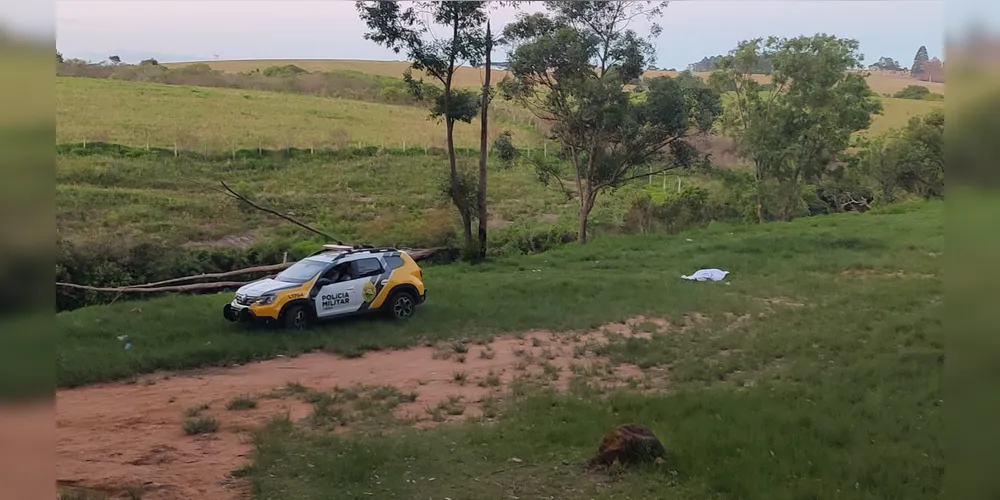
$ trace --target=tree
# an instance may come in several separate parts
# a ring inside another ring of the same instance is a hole
[[[433,100],[431,117],[445,121],[447,148],[450,171],[450,197],[461,215],[466,249],[471,251],[473,206],[469,205],[468,186],[462,180],[458,171],[454,145],[454,129],[456,122],[470,123],[479,111],[479,104],[473,92],[453,89],[453,81],[456,69],[464,63],[477,67],[484,55],[484,38],[481,28],[486,20],[485,1],[444,2],[420,1],[404,9],[400,3],[384,1],[357,1],[356,5],[359,15],[369,29],[364,38],[391,49],[395,53],[405,53],[411,65],[404,76],[416,98]],[[410,69],[424,72],[443,86],[441,95],[431,96],[425,95],[423,81],[414,81]],[[436,38],[431,25],[443,26],[449,36],[445,38]]]
[[[479,172],[479,179],[477,189],[478,247],[478,257],[482,259],[486,258],[487,248],[488,213],[487,208],[487,186],[488,176],[487,172],[488,140],[488,111],[492,94],[491,81],[491,53],[494,44],[490,22],[487,18],[484,49],[485,59],[484,67],[485,75],[480,105],[481,115],[481,126]]]
[[[107,59],[114,65],[120,65],[122,61],[120,57],[116,55],[112,55]]]
[[[158,66],[159,64],[157,60],[153,58],[149,58],[141,61],[139,66],[145,66],[149,65],[154,66]]]
[[[64,61],[64,57],[62,53],[58,51],[57,51],[55,56],[57,64],[58,63],[63,63]]]
[[[712,89],[685,88],[669,77],[652,78],[642,99],[632,99],[625,89],[626,83],[641,76],[643,69],[653,63],[653,48],[649,39],[659,34],[661,28],[653,21],[649,37],[643,38],[628,26],[633,19],[644,17],[651,21],[662,12],[664,3],[619,1],[553,1],[545,3],[547,12],[521,17],[504,29],[504,38],[511,47],[508,59],[512,76],[505,78],[502,88],[506,98],[519,102],[538,117],[552,123],[551,138],[561,143],[563,156],[569,160],[571,177],[563,176],[565,163],[534,159],[541,182],[553,183],[580,201],[578,242],[587,243],[588,218],[600,192],[618,187],[629,180],[693,164],[698,158],[697,151],[685,140],[690,134],[708,131],[721,108],[720,96]]]
[[[925,46],[920,46],[916,54],[915,55],[913,63],[911,67],[911,76],[917,77],[923,72],[924,68],[924,64],[929,61],[929,57],[928,52]]]
[[[878,61],[868,67],[873,70],[892,71],[901,71],[902,69],[898,63],[892,58],[883,56],[884,57],[880,57]]]
[[[736,141],[741,151],[754,162],[758,221],[763,223],[765,190],[774,187],[778,201],[776,211],[780,220],[790,220],[799,206],[801,182],[815,182],[842,163],[853,133],[868,128],[874,114],[881,112],[881,103],[868,86],[864,75],[846,71],[860,67],[861,60],[857,41],[824,34],[789,39],[773,37],[743,41],[722,60],[710,80],[717,89],[733,89],[734,97],[721,122],[722,130]],[[767,90],[751,77],[751,72],[765,56],[773,62],[772,87]]]
[[[891,131],[872,138],[860,154],[861,170],[872,178],[878,186],[882,201],[888,203],[895,201],[901,191],[926,198],[944,197],[944,112],[939,109],[922,116],[912,117],[905,128]]]

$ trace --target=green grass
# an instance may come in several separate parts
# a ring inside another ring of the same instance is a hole
[[[434,332],[516,329],[528,325],[567,329],[642,313],[667,317],[677,325],[681,314],[699,312],[712,319],[686,331],[615,342],[606,349],[613,362],[631,362],[666,375],[668,393],[596,390],[577,380],[566,395],[534,390],[508,395],[502,415],[494,424],[449,424],[425,431],[401,426],[376,434],[335,436],[305,432],[286,420],[276,420],[256,436],[252,473],[256,498],[321,498],[330,490],[345,498],[498,498],[510,495],[531,498],[560,498],[931,499],[940,497],[944,472],[942,367],[944,359],[943,298],[943,203],[901,207],[878,214],[825,217],[734,232],[724,229],[685,235],[694,240],[610,238],[587,248],[553,252],[545,257],[557,273],[496,283],[494,303],[506,313],[494,315],[497,327],[484,329],[476,306],[488,296],[475,293],[476,282],[503,278],[491,270],[452,284],[462,295],[447,289],[415,319],[414,332]],[[667,464],[601,475],[586,475],[579,466],[594,454],[603,434],[624,423],[640,423],[651,427],[668,449]],[[681,283],[678,271],[714,265],[733,271],[729,284]],[[460,327],[448,327],[446,317],[430,317],[460,297],[470,314]],[[431,414],[439,420],[461,411],[461,402],[449,400]],[[734,326],[724,313],[750,314],[754,319]],[[353,328],[351,335],[370,335],[366,325]],[[507,289],[520,285],[520,299]],[[519,260],[540,265],[542,257]]]
[[[74,142],[112,142],[135,146],[176,147],[182,150],[224,152],[242,148],[279,149],[289,147],[342,148],[353,145],[395,147],[445,147],[444,125],[430,120],[426,109],[343,99],[331,99],[299,94],[159,84],[102,79],[57,77],[55,86],[56,102],[57,143]],[[542,141],[537,133],[500,119],[493,134],[499,134],[501,127],[510,129],[517,145],[538,145]],[[458,146],[478,147],[480,130],[478,121],[456,125],[455,140]]]
[[[927,203],[879,214],[823,216],[757,228],[717,225],[675,237],[604,237],[584,247],[571,246],[539,255],[506,259],[475,266],[462,264],[425,269],[429,300],[412,320],[402,325],[370,318],[335,322],[306,333],[247,329],[225,322],[220,311],[231,295],[176,296],[137,303],[121,301],[109,306],[90,307],[56,315],[58,385],[70,386],[123,378],[155,370],[229,364],[319,348],[352,356],[368,350],[413,346],[423,337],[433,340],[453,339],[458,335],[474,337],[539,328],[562,330],[586,328],[638,314],[658,315],[674,319],[693,310],[712,316],[757,312],[760,298],[789,297],[799,302],[812,302],[843,314],[873,314],[877,304],[919,305],[908,301],[940,293],[940,279],[869,280],[846,277],[840,273],[849,268],[937,275],[941,263],[928,253],[943,251],[943,203]],[[732,272],[732,285],[692,284],[678,277],[703,267],[720,267]],[[133,348],[125,351],[116,336],[128,333]],[[854,329],[850,317],[838,322],[837,328]]]
[[[883,114],[875,117],[872,124],[866,132],[866,135],[878,135],[891,129],[905,127],[911,117],[924,115],[936,109],[943,109],[945,102],[881,97],[883,108]]]
[[[419,246],[448,244],[455,237],[459,217],[441,190],[448,171],[446,155],[394,155],[331,159],[304,157],[300,159],[245,159],[237,160],[146,157],[120,157],[108,155],[78,155],[66,153],[56,155],[56,216],[58,237],[77,243],[153,238],[170,245],[215,244],[227,237],[241,236],[256,241],[284,235],[306,238],[308,234],[207,188],[223,181],[251,199],[294,214],[297,218],[348,241]],[[507,229],[559,227],[574,228],[578,206],[554,188],[541,185],[529,165],[502,170],[491,159],[488,195],[495,236]],[[627,209],[629,189],[601,196],[592,218],[594,225],[619,225]],[[478,158],[459,156],[460,166],[471,169],[478,165]],[[706,182],[695,176],[686,176],[685,185]],[[667,185],[672,191],[676,182],[672,175]],[[660,179],[655,180],[653,188],[661,187]]]

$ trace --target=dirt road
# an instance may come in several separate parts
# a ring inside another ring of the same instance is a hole
[[[312,406],[295,397],[258,397],[295,382],[316,391],[331,391],[338,387],[386,385],[416,394],[416,401],[395,407],[396,415],[414,418],[420,424],[430,424],[426,409],[458,395],[469,404],[458,419],[480,414],[476,403],[489,394],[503,395],[505,387],[519,374],[541,374],[544,368],[563,370],[572,364],[583,365],[601,363],[608,367],[606,382],[641,376],[639,369],[629,366],[610,367],[603,359],[580,352],[608,340],[605,332],[612,331],[626,336],[643,335],[627,324],[616,324],[585,335],[557,335],[543,331],[529,332],[517,338],[497,339],[485,345],[468,344],[464,347],[440,346],[370,353],[361,358],[347,359],[324,353],[313,353],[294,358],[280,358],[232,368],[153,374],[132,383],[115,383],[62,390],[57,393],[57,475],[59,486],[84,487],[108,493],[113,498],[128,498],[128,488],[140,489],[144,500],[191,499],[236,499],[249,497],[248,483],[228,475],[248,462],[250,450],[249,432],[275,415],[287,412],[294,422],[309,416]],[[217,433],[188,436],[182,428],[186,409],[208,404],[203,413],[222,423]],[[225,409],[228,402],[237,395],[257,396],[257,408],[239,411]],[[476,383],[486,377],[499,378],[499,384]],[[459,383],[455,374],[460,370],[468,378]],[[569,375],[552,383],[565,384]]]

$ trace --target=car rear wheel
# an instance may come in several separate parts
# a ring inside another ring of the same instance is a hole
[[[388,312],[391,318],[399,320],[406,319],[413,315],[416,305],[416,301],[413,294],[407,291],[399,291],[393,293],[390,298]]]
[[[309,312],[303,305],[292,305],[284,314],[283,322],[286,329],[303,330],[309,327],[311,318],[310,317]]]

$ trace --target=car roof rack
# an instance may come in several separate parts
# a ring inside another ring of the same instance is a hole
[[[339,251],[342,257],[343,256],[356,253],[371,252],[375,253],[384,252],[398,252],[399,250],[393,247],[377,247],[370,245],[356,245],[352,246],[346,245],[324,244],[321,249],[309,255],[313,256],[333,251]]]

